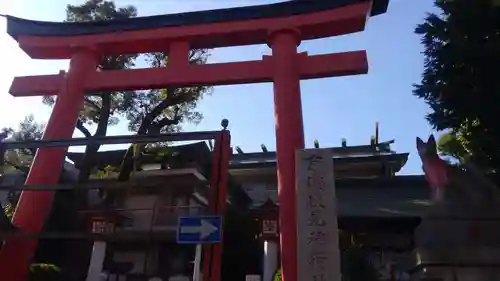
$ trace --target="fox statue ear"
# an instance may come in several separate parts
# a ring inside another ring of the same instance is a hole
[[[431,134],[428,139],[427,142],[427,144],[432,145],[434,145],[435,147],[436,143],[434,136]]]
[[[417,151],[420,153],[425,153],[426,149],[426,145],[423,141],[423,140],[418,137],[416,137],[416,143]]]
[[[428,139],[427,144],[427,149],[430,154],[437,154],[437,145],[434,136],[431,134]]]

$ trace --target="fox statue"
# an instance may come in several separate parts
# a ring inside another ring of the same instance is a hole
[[[433,135],[431,135],[426,143],[417,137],[416,141],[417,145],[417,150],[422,162],[422,167],[426,178],[431,188],[433,201],[438,205],[442,204],[459,208],[447,210],[457,212],[463,215],[494,215],[490,212],[500,207],[500,190],[484,175],[472,164],[464,164],[460,166],[451,165],[439,157],[437,151],[437,146]]]
[[[422,162],[422,167],[431,190],[431,204],[430,208],[415,231],[415,242],[421,266],[428,269],[425,274],[430,274],[445,280],[464,280],[469,281],[500,280],[500,192],[494,184],[474,166],[470,164],[456,166],[448,163],[438,156],[436,143],[432,134],[426,142],[417,137],[416,140],[417,150]],[[490,266],[497,263],[499,269]],[[448,266],[440,267],[435,264],[443,264]],[[487,265],[492,268],[485,269],[483,265]]]

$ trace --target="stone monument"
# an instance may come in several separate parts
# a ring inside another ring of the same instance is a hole
[[[298,269],[298,280],[319,281],[341,281],[341,272],[338,227],[332,153],[330,149],[304,149],[296,151],[297,201]]]

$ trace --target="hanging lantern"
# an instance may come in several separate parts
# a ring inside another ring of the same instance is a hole
[[[90,218],[91,226],[90,232],[93,234],[105,234],[114,233],[115,231],[115,224],[114,220],[109,217],[103,216],[93,216]]]
[[[279,207],[269,198],[265,203],[261,205],[257,211],[258,212],[257,217],[258,215],[260,233],[259,237],[265,241],[273,241],[279,239]]]
[[[118,229],[124,220],[131,219],[122,212],[124,211],[119,211],[110,206],[98,206],[92,209],[83,211],[87,225],[87,232],[91,234],[95,234],[99,235],[116,233]]]

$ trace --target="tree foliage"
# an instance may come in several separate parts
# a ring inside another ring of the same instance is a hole
[[[109,93],[110,92],[88,93],[85,97],[84,106],[79,115],[76,127],[86,138],[105,136],[107,132],[108,125],[116,125],[119,121],[119,116],[125,113],[133,107],[134,92],[122,91]],[[81,5],[67,5],[66,12],[66,21],[71,22],[80,22],[101,21],[117,19],[124,19],[137,16],[137,11],[134,6],[130,6],[119,8],[115,6],[114,2],[102,0],[87,0]],[[133,67],[135,63],[136,55],[119,55],[117,56],[104,56],[98,63],[98,68],[102,71],[127,69]],[[80,169],[80,181],[87,180],[92,168],[93,160],[100,146],[96,144],[86,145],[85,155],[81,164],[78,168]],[[55,102],[55,96],[45,96],[43,102],[48,105],[53,106]],[[93,134],[86,126],[95,124],[97,127]]]
[[[436,0],[435,5],[440,9],[440,14],[434,13],[428,14],[423,23],[418,26],[415,32],[421,36],[425,51],[425,67],[421,82],[414,87],[414,95],[425,100],[432,110],[427,116],[429,123],[437,130],[449,129],[451,133],[444,138],[453,137],[454,141],[447,143],[453,147],[453,154],[460,153],[459,157],[470,156],[471,160],[488,171],[498,171],[500,167],[500,127],[498,123],[500,112],[500,80],[497,76],[498,68],[500,64],[500,8],[495,1],[487,0],[474,1],[462,0]]]
[[[439,137],[437,144],[437,148],[440,155],[454,158],[460,163],[465,163],[466,157],[468,154],[463,145],[463,141],[460,136],[456,136],[458,135],[452,131],[444,133]]]
[[[129,130],[137,132],[138,135],[155,134],[182,130],[180,124],[184,122],[198,123],[202,120],[203,116],[201,112],[196,111],[197,103],[204,95],[209,93],[211,88],[204,86],[199,87],[181,88],[172,87],[167,89],[153,90],[137,93],[134,100],[135,107],[127,112],[126,117],[129,121]],[[127,180],[133,168],[134,158],[134,149],[143,150],[143,146],[139,148],[131,146],[127,151],[120,167],[119,180]],[[147,56],[148,61],[152,67],[166,67],[168,63],[168,53],[154,53]],[[209,55],[207,50],[191,50],[188,58],[190,64],[205,64]]]
[[[106,135],[108,126],[117,124],[120,120],[127,119],[129,130],[138,134],[150,134],[181,130],[181,122],[191,122],[198,123],[203,117],[201,113],[195,110],[198,100],[210,89],[207,87],[182,88],[175,88],[133,92],[127,91],[107,93],[87,93],[84,106],[80,114],[77,125],[77,129],[89,138]],[[118,19],[125,19],[137,16],[137,10],[134,6],[116,7],[113,1],[97,0],[87,0],[84,4],[76,6],[68,5],[66,11],[66,21],[75,22],[104,21]],[[99,71],[128,69],[133,67],[137,59],[144,59],[152,67],[165,67],[169,58],[166,53],[154,53],[141,56],[133,55],[105,56],[99,63]],[[82,161],[79,166],[80,172],[80,181],[86,181],[91,173],[95,156],[100,146],[96,144],[87,145]],[[208,55],[207,50],[192,50],[189,55],[189,61],[193,64],[201,64],[206,62]],[[120,179],[127,179],[131,169],[132,156],[129,152],[124,158],[124,163],[121,168]],[[55,97],[45,97],[44,103],[52,106],[55,101]],[[87,125],[96,125],[96,131],[92,134]]]
[[[202,120],[203,116],[200,112],[196,111],[198,102],[203,95],[209,92],[210,88],[205,86],[200,87],[182,88],[176,88],[172,87],[168,89],[152,90],[140,92],[134,96],[133,103],[135,106],[126,112],[126,117],[129,122],[129,130],[141,134],[153,134],[162,132],[177,131],[181,129],[180,124],[183,122],[191,122],[197,124]],[[150,66],[156,68],[166,67],[168,62],[168,57],[167,53],[155,53],[146,55],[146,59]],[[191,50],[188,57],[190,64],[205,64],[208,58],[208,54],[207,50]]]
[[[4,132],[6,137],[5,142],[12,141],[21,141],[38,140],[42,138],[45,125],[40,123],[36,122],[33,115],[28,115],[20,122],[17,128],[2,128],[1,131]],[[9,150],[5,152],[3,167],[4,172],[7,172],[13,169],[19,170],[27,173],[32,160],[35,154],[36,149],[25,148],[23,149]]]
[[[4,132],[5,139],[3,141],[7,142],[12,141],[22,141],[37,140],[41,139],[44,131],[44,124],[36,122],[33,115],[28,115],[18,124],[17,128],[12,128],[8,127],[0,129],[0,131]],[[4,173],[10,172],[16,170],[20,171],[27,175],[32,161],[36,151],[35,149],[18,149],[14,150],[9,150],[4,153],[4,163],[1,163],[2,167],[1,171]],[[8,198],[9,203],[4,206],[4,211],[8,218],[12,218],[15,207],[19,198],[19,192],[10,192]]]

